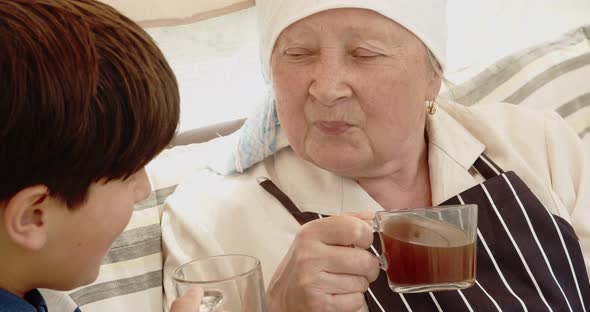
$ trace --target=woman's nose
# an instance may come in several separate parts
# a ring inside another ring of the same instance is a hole
[[[342,100],[351,97],[353,93],[349,80],[350,73],[345,61],[340,57],[333,54],[328,55],[322,55],[322,56],[316,65],[312,73],[313,77],[309,90],[310,95],[318,102],[321,104],[330,106],[338,103]]]

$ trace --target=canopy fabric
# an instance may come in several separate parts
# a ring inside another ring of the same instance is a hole
[[[151,27],[168,26],[184,24],[206,19],[237,11],[255,5],[255,0],[144,0],[140,1],[134,0],[100,0],[112,6],[144,27]]]

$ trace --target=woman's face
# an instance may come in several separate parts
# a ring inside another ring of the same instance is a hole
[[[360,9],[334,9],[315,14],[299,21],[282,32],[275,45],[271,59],[272,75],[279,119],[293,149],[301,157],[325,169],[344,176],[365,177],[389,174],[399,168],[424,145],[426,101],[434,99],[439,91],[441,80],[434,72],[427,56],[425,47],[411,32],[389,19],[372,11]]]

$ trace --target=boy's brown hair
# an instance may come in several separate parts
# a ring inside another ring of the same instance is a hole
[[[174,135],[179,119],[179,96],[176,79],[161,52],[144,30],[109,6],[92,0],[0,0],[0,202],[7,200],[26,187],[41,184],[48,187],[52,196],[65,201],[71,209],[84,202],[89,185],[103,178],[112,179],[125,178],[143,167],[165,147]]]

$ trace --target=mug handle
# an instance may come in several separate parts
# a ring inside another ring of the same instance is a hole
[[[381,254],[378,254],[376,248],[375,250],[372,246],[371,248],[376,255],[378,259],[380,266],[382,270],[387,271],[388,265],[386,258]],[[374,239],[379,239],[380,243],[382,243],[381,240],[379,225],[376,216],[372,219],[373,224],[372,225],[374,233],[378,235],[374,235]],[[383,250],[383,244],[381,244],[382,248]]]

